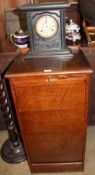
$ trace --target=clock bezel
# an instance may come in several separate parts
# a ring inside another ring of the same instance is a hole
[[[58,23],[55,17],[51,15],[46,13],[47,14],[44,14],[38,17],[38,18],[35,25],[36,33],[41,37],[45,39],[49,39],[55,36],[58,30],[59,25],[58,24]],[[50,36],[46,35],[48,36],[42,35],[44,34],[40,32],[37,25],[38,25],[39,21],[43,18],[46,18],[44,17],[48,17],[54,20],[56,26],[56,30],[54,32],[54,34],[53,32]]]

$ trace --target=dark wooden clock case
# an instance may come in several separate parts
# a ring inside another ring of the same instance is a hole
[[[67,48],[66,44],[65,33],[65,11],[69,6],[69,4],[65,3],[42,3],[40,4],[35,4],[29,5],[31,4],[26,4],[21,7],[21,9],[27,12],[27,24],[29,33],[30,41],[30,51],[27,56],[27,58],[37,57],[41,57],[47,55],[50,57],[56,56],[58,57],[62,56],[62,58],[72,58],[73,55],[72,55],[71,51]],[[58,24],[58,30],[55,36],[52,37],[47,39],[40,37],[36,32],[36,31],[35,27],[37,19],[43,15],[49,15],[53,16],[56,20]]]

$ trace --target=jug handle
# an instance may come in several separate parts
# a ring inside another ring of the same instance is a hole
[[[14,35],[15,34],[11,34],[10,36],[10,40],[14,45],[18,47],[18,45],[14,42],[12,38]]]

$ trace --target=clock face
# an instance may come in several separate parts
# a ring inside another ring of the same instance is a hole
[[[36,23],[36,31],[38,35],[42,37],[47,39],[53,37],[56,33],[58,29],[58,24],[55,18],[49,15],[44,15],[40,17],[39,17]]]

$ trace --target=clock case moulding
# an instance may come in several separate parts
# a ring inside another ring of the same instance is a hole
[[[67,60],[73,58],[73,56],[72,51],[68,48],[66,44],[65,31],[65,19],[66,19],[65,15],[65,11],[70,5],[70,4],[63,2],[58,2],[53,3],[48,3],[30,4],[25,4],[19,8],[25,12],[26,10],[27,20],[27,25],[29,34],[30,46],[30,51],[26,54],[25,59],[35,58],[44,57],[52,57],[61,58]],[[53,18],[57,21],[58,26],[57,32],[52,37],[46,38],[39,36],[36,30],[36,24],[40,17],[47,15],[50,16]]]

